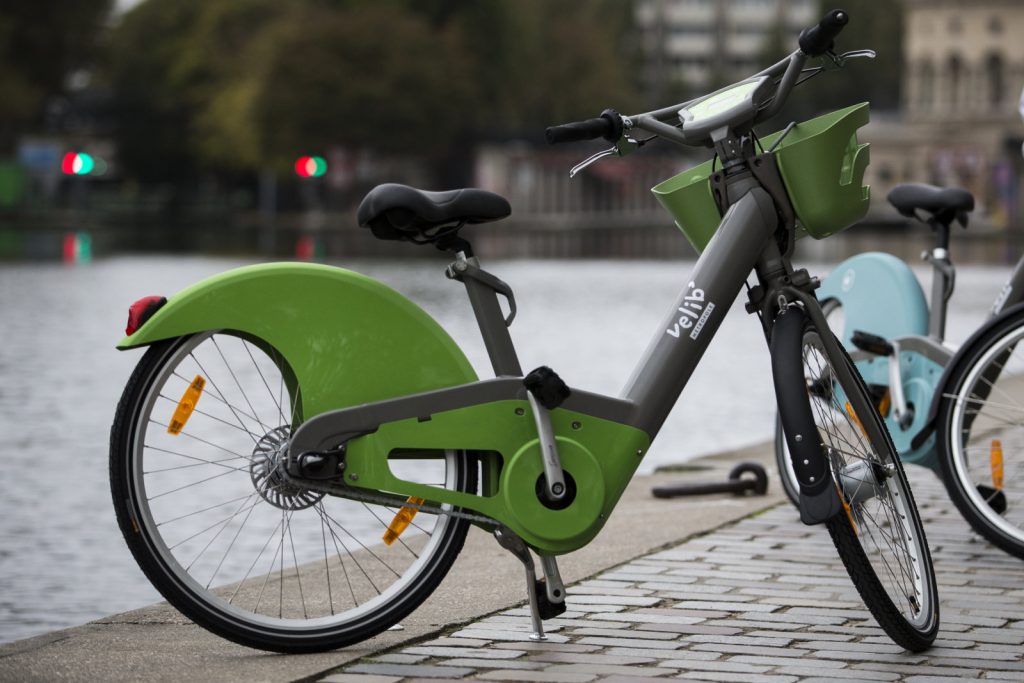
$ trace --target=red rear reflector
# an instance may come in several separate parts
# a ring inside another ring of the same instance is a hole
[[[128,322],[126,328],[126,335],[130,336],[136,332],[153,314],[167,302],[166,297],[158,296],[148,296],[140,299],[133,303],[129,308]]]

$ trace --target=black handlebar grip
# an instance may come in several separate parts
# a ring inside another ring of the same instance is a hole
[[[815,26],[803,30],[799,37],[799,46],[801,51],[808,56],[820,56],[832,48],[835,39],[849,21],[849,15],[845,10],[835,9],[830,12]]]
[[[599,117],[582,121],[548,127],[544,133],[549,144],[556,144],[560,143],[595,139],[607,137],[611,133],[612,125],[608,118]]]
[[[546,138],[549,144],[595,139],[602,138],[611,142],[617,142],[623,135],[623,120],[619,113],[611,109],[605,109],[598,118],[550,127],[546,129]]]

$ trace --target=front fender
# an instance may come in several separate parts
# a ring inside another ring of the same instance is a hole
[[[477,377],[470,363],[449,335],[422,309],[390,288],[366,276],[347,270],[314,264],[280,263],[243,267],[208,278],[174,295],[139,329],[116,346],[123,350],[149,345],[157,341],[205,331],[224,330],[240,332],[274,348],[284,359],[290,372],[301,388],[301,414],[304,419],[326,411],[475,381]]]

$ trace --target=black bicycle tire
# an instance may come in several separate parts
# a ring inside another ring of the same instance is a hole
[[[939,621],[939,607],[937,589],[930,553],[922,524],[900,460],[886,428],[877,411],[869,410],[869,418],[877,428],[870,430],[884,437],[883,447],[888,450],[895,469],[894,475],[902,482],[913,528],[920,541],[918,545],[922,570],[928,573],[929,604],[933,606],[934,613],[927,628],[921,629],[910,623],[898,609],[877,575],[859,541],[848,516],[842,513],[825,522],[835,547],[852,581],[865,604],[878,623],[894,642],[912,652],[924,651],[932,645],[938,633]],[[780,411],[805,411],[812,413],[805,380],[802,355],[804,335],[808,329],[814,329],[820,335],[811,319],[799,308],[790,308],[776,323],[773,332],[773,353],[786,354],[773,361]],[[842,356],[840,360],[853,370],[854,389],[862,394],[864,405],[872,405],[868,391],[845,350],[839,345]]]
[[[941,388],[939,405],[936,419],[937,447],[941,476],[949,496],[963,517],[977,533],[1000,549],[1016,557],[1024,559],[1024,540],[1011,537],[995,526],[979,511],[975,501],[965,492],[966,485],[974,486],[973,482],[964,483],[954,462],[951,439],[956,428],[952,423],[956,400],[952,398],[959,395],[968,376],[972,374],[976,364],[987,354],[992,347],[1010,331],[1024,327],[1024,310],[1019,310],[1010,315],[993,320],[988,326],[963,353]]]
[[[198,625],[232,642],[259,649],[288,654],[294,654],[327,651],[362,641],[389,628],[410,614],[433,592],[447,574],[464,544],[469,525],[466,519],[453,519],[445,534],[435,560],[406,590],[395,596],[362,622],[302,631],[275,629],[243,622],[232,615],[217,611],[193,594],[164,564],[159,555],[149,546],[148,531],[137,520],[142,518],[135,506],[131,480],[131,445],[134,434],[134,422],[150,384],[163,364],[177,347],[190,339],[191,335],[155,343],[145,352],[128,381],[117,408],[111,431],[109,467],[112,497],[118,523],[129,549],[147,578],[168,602]],[[476,484],[476,463],[468,459],[456,459],[461,465],[456,476],[458,490],[474,492]]]

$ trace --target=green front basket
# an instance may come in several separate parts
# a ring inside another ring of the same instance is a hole
[[[842,230],[863,218],[867,211],[870,198],[869,186],[863,185],[863,175],[869,161],[869,145],[857,143],[857,130],[869,121],[868,103],[862,103],[800,123],[791,129],[774,153],[797,218],[797,235],[807,234],[819,240]],[[718,228],[721,216],[713,198],[709,181],[713,160],[685,171],[655,186],[652,191],[697,251],[702,252]],[[777,132],[760,139],[767,150],[782,133]]]

